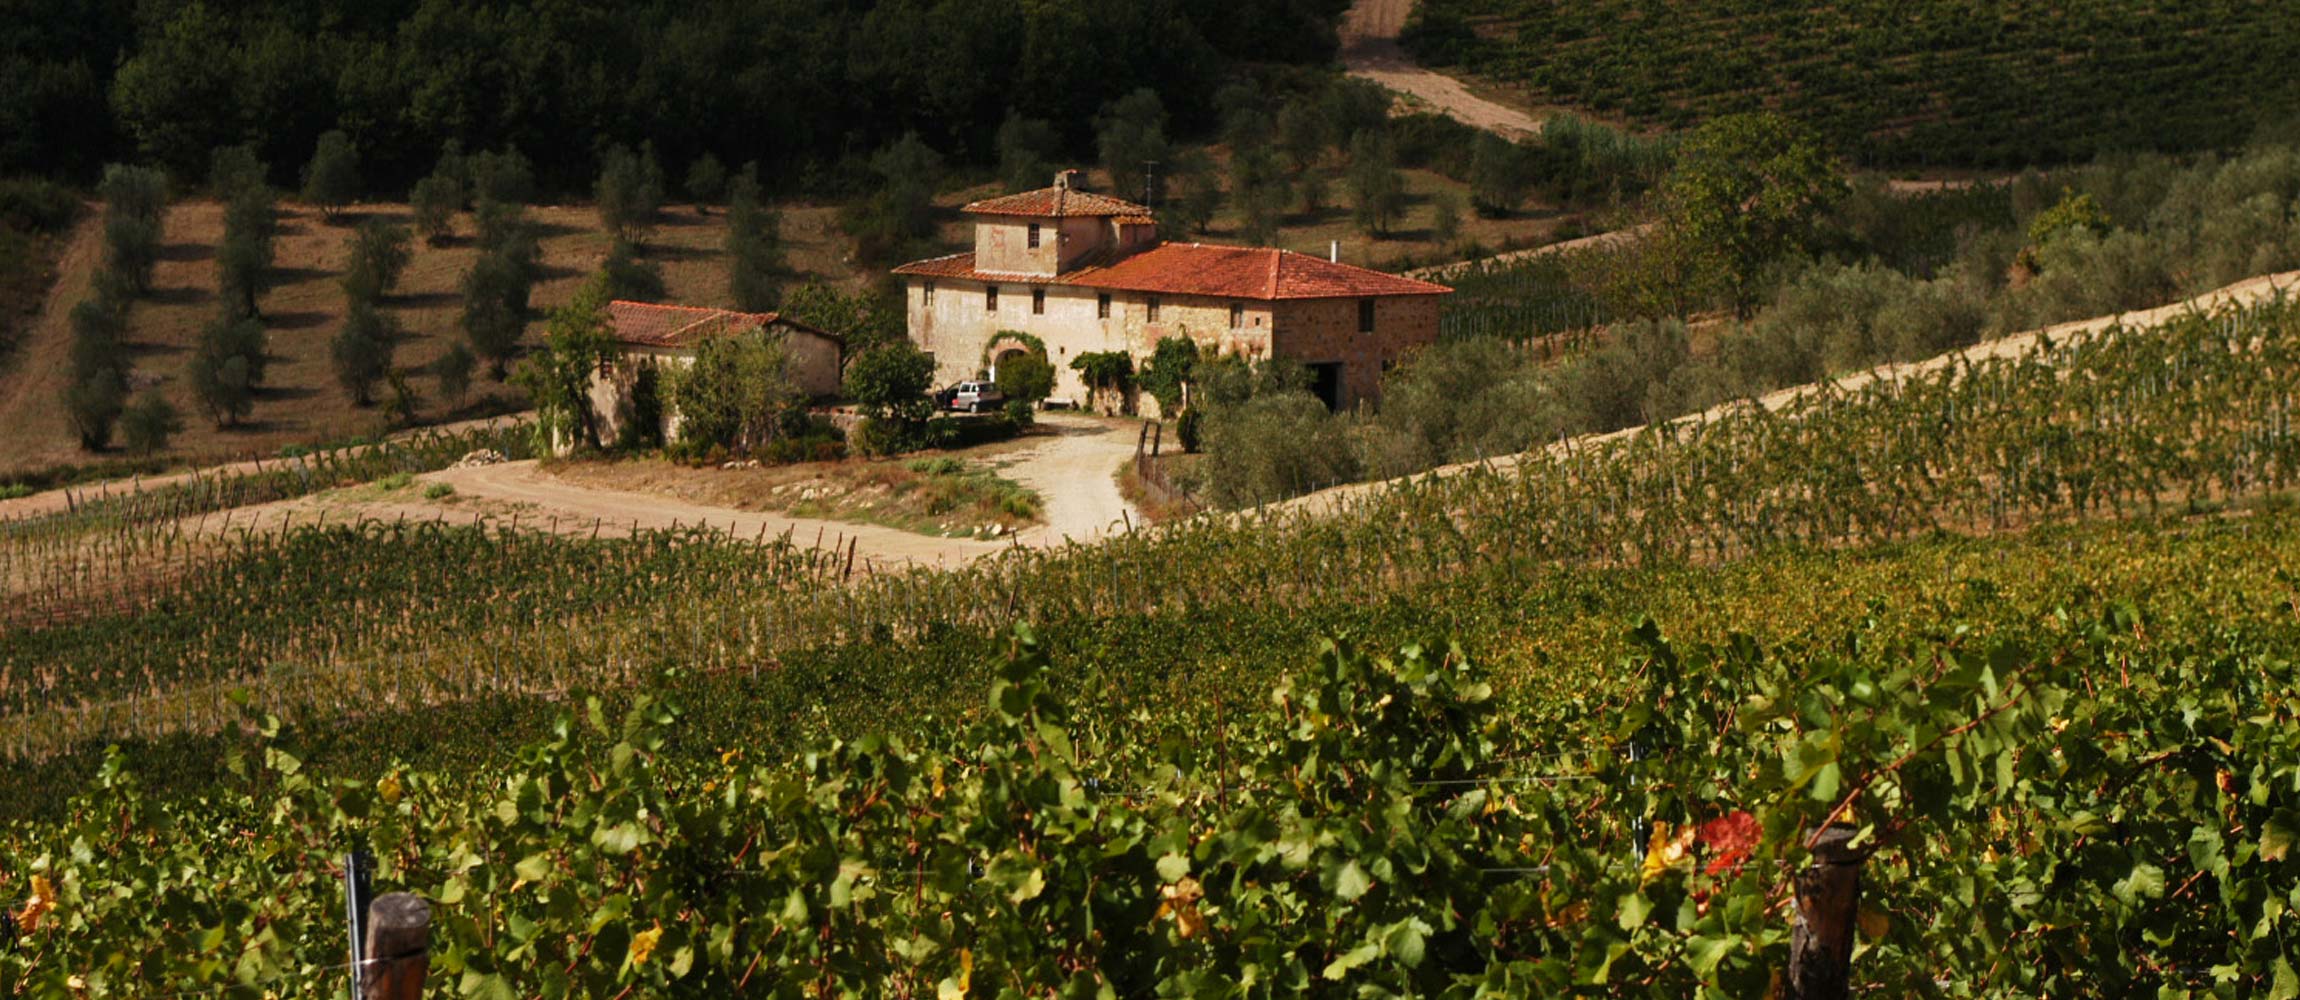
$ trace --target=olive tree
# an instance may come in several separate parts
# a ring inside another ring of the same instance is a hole
[[[805,397],[794,379],[782,336],[752,329],[741,334],[707,339],[698,348],[694,364],[668,379],[669,399],[678,413],[680,441],[721,445],[738,454],[754,453],[776,439],[788,413],[803,404]]]
[[[1740,317],[1747,318],[1760,297],[1758,277],[1768,262],[1807,249],[1828,209],[1848,190],[1841,167],[1809,129],[1777,113],[1726,115],[1703,124],[1681,147],[1678,162],[1661,186],[1662,224],[1700,281],[1717,287]]]

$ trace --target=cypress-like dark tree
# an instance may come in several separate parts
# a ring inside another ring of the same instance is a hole
[[[103,267],[119,279],[114,285],[127,287],[137,295],[149,290],[163,235],[163,220],[168,197],[167,177],[155,168],[114,165],[107,167],[97,192],[105,203]],[[125,308],[125,298],[118,303]]]
[[[1471,199],[1477,211],[1489,217],[1507,216],[1521,208],[1535,182],[1535,156],[1530,150],[1490,133],[1480,133],[1474,145],[1470,168]]]
[[[1255,245],[1272,246],[1276,244],[1286,208],[1293,200],[1289,184],[1277,159],[1267,148],[1237,154],[1231,163],[1232,185],[1231,196],[1241,216],[1240,238]]]
[[[468,347],[461,343],[455,343],[424,368],[435,380],[441,399],[450,406],[459,406],[468,392],[471,376],[476,366],[476,359]]]
[[[490,377],[499,382],[507,378],[509,360],[515,355],[527,322],[533,275],[531,267],[509,253],[499,250],[482,253],[463,280],[461,289],[464,301],[461,323],[474,354],[488,362]]]
[[[246,188],[267,185],[267,167],[251,145],[241,144],[230,146],[218,147],[211,154],[208,182],[211,195],[226,203]]]
[[[312,158],[305,170],[302,197],[305,202],[318,206],[325,217],[331,220],[359,194],[360,182],[358,152],[348,135],[340,130],[332,130],[320,136]]]
[[[1363,129],[1351,140],[1348,184],[1352,198],[1354,218],[1360,229],[1373,236],[1385,237],[1403,209],[1405,191],[1397,167],[1395,145],[1385,131],[1377,129]]]
[[[715,155],[705,152],[692,162],[685,179],[684,190],[700,214],[706,214],[710,206],[720,203],[726,195],[728,176],[725,166]]]
[[[146,390],[127,406],[120,420],[120,432],[127,450],[140,455],[150,455],[166,449],[170,437],[184,429],[183,422],[175,407],[156,390]]]
[[[108,444],[126,398],[129,361],[123,340],[125,329],[125,303],[101,294],[82,301],[69,315],[73,332],[69,381],[62,400],[84,450],[100,450]]]
[[[360,225],[348,242],[348,260],[341,284],[352,303],[377,304],[394,288],[412,257],[411,236],[405,227],[380,219],[370,219]]]
[[[1116,197],[1159,201],[1151,170],[1171,159],[1171,150],[1165,132],[1167,113],[1157,93],[1147,88],[1135,91],[1105,107],[1097,122],[1097,150]]]
[[[223,238],[217,250],[219,302],[226,311],[245,317],[259,316],[259,300],[269,286],[270,271],[275,258],[276,209],[270,189],[264,180],[266,169],[248,146],[219,148],[212,157],[211,186],[225,202]]]
[[[1045,120],[1025,117],[1018,112],[1010,111],[995,136],[1001,183],[1011,193],[1044,187],[1052,177],[1059,142],[1051,124]]]
[[[467,193],[474,208],[481,202],[493,202],[501,204],[525,204],[533,201],[537,192],[533,165],[515,146],[499,151],[478,153],[469,158],[469,180]]]
[[[759,311],[775,308],[779,297],[779,279],[784,269],[779,215],[763,203],[754,163],[749,165],[730,183],[726,239],[730,292],[738,310]]]
[[[602,226],[617,239],[637,248],[651,232],[662,197],[660,172],[654,161],[651,145],[637,152],[617,144],[602,157],[601,173],[595,187],[596,206]]]
[[[374,386],[390,374],[392,360],[403,333],[396,320],[370,302],[354,299],[348,308],[345,319],[331,345],[331,356],[337,380],[361,407],[372,406]]]
[[[655,302],[665,299],[666,289],[660,266],[640,259],[632,245],[616,240],[602,266],[600,277],[610,298],[634,301]]]
[[[236,426],[252,412],[256,391],[263,379],[266,362],[266,338],[261,322],[252,318],[230,316],[227,312],[205,329],[186,371],[195,396],[218,428]]]
[[[454,216],[460,209],[464,196],[461,187],[451,179],[434,174],[416,182],[410,193],[410,205],[415,228],[429,245],[438,246],[452,238],[454,231]]]
[[[844,219],[848,232],[856,238],[858,257],[867,262],[885,263],[912,249],[913,244],[934,232],[933,197],[941,182],[943,158],[914,133],[908,133],[871,157],[871,169],[879,177],[880,187],[872,197],[850,204]]]

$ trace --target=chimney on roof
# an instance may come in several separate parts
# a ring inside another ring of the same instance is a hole
[[[1339,263],[1339,241],[1337,239],[1330,241],[1329,260],[1332,263]]]
[[[1062,190],[1080,190],[1079,179],[1079,171],[1072,169],[1065,169],[1057,172],[1054,176],[1054,188]]]

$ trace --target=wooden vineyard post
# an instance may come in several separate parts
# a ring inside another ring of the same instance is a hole
[[[426,902],[411,893],[393,893],[378,897],[368,911],[365,947],[367,965],[363,968],[361,1000],[419,1000],[428,970],[428,928],[431,910]]]
[[[1868,852],[1850,847],[1856,828],[1840,824],[1819,831],[1812,844],[1813,862],[1795,876],[1796,912],[1793,925],[1786,996],[1790,1000],[1843,1000],[1849,995],[1850,963],[1857,923],[1861,870]]]

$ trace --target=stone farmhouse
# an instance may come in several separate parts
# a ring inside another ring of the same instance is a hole
[[[598,372],[592,380],[590,399],[604,435],[611,441],[619,437],[625,423],[633,418],[642,381],[656,384],[658,393],[664,372],[693,365],[700,345],[708,340],[764,330],[782,341],[796,386],[815,399],[835,398],[841,390],[843,340],[836,335],[773,313],[746,313],[727,310],[615,300],[607,308],[622,359]],[[665,440],[676,439],[679,416],[666,400],[662,402],[660,427]]]
[[[1162,338],[1178,337],[1251,359],[1288,359],[1310,368],[1317,393],[1335,410],[1378,400],[1383,372],[1411,351],[1436,340],[1444,286],[1284,250],[1160,241],[1153,212],[1144,206],[1077,188],[1074,171],[1065,171],[1049,188],[971,203],[962,209],[974,219],[975,250],[911,263],[894,269],[907,283],[909,337],[934,357],[941,384],[995,373],[999,360],[1041,346],[1058,374],[1054,399],[1084,400],[1088,389],[1070,364],[1080,353],[1124,351],[1142,363]]]

